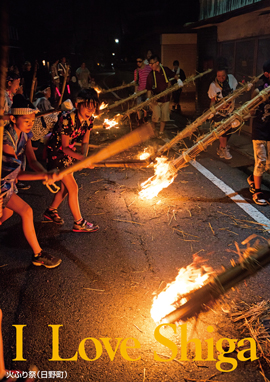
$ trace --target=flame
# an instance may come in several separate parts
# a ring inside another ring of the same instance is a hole
[[[153,304],[151,310],[151,316],[156,323],[160,322],[166,315],[173,311],[178,307],[184,304],[187,300],[185,296],[189,293],[205,285],[211,274],[213,274],[213,269],[206,265],[200,265],[204,260],[198,256],[195,255],[192,263],[186,267],[180,269],[176,278],[172,283],[167,284],[165,288],[159,295],[154,297]]]
[[[144,160],[150,157],[150,153],[146,151],[148,149],[144,149],[144,152],[140,154],[139,153],[139,158],[140,160]]]
[[[102,110],[104,109],[109,105],[104,103],[104,102],[102,102],[99,108],[99,110]]]
[[[98,94],[102,92],[102,90],[101,90],[97,87],[94,88],[94,89]]]
[[[154,166],[155,175],[148,179],[148,180],[141,184],[142,189],[139,193],[139,196],[143,199],[151,199],[158,195],[161,190],[168,187],[174,180],[177,174],[166,157],[155,158],[157,163]]]
[[[103,125],[104,125],[106,129],[111,129],[113,127],[119,128],[120,127],[116,125],[118,125],[118,121],[116,119],[108,120],[110,119],[105,119],[103,123]]]

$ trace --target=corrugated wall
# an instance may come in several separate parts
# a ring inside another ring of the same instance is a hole
[[[203,20],[216,16],[221,15],[234,10],[262,1],[263,0],[200,0],[200,13],[199,20]]]

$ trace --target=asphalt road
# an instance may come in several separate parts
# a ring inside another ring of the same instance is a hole
[[[269,237],[269,233],[191,164],[181,170],[173,183],[152,200],[141,200],[138,196],[140,184],[153,174],[153,169],[86,169],[75,174],[80,189],[79,196],[82,213],[85,218],[96,221],[100,226],[98,233],[84,234],[72,232],[72,217],[66,200],[58,211],[65,221],[62,227],[42,222],[42,215],[54,196],[39,182],[32,182],[29,190],[20,192],[21,197],[32,206],[37,234],[43,248],[62,257],[63,263],[54,270],[31,266],[31,251],[23,236],[19,216],[14,216],[0,228],[1,251],[0,256],[0,306],[3,311],[3,334],[6,368],[27,370],[33,363],[43,372],[41,380],[56,381],[63,380],[48,371],[64,371],[67,381],[198,381],[213,377],[212,381],[263,381],[257,361],[248,362],[238,361],[235,371],[221,373],[217,368],[218,354],[214,349],[216,361],[206,361],[207,355],[205,339],[213,337],[214,344],[221,338],[243,339],[245,335],[232,323],[229,312],[237,300],[253,303],[268,299],[270,294],[268,267],[229,293],[215,306],[187,324],[189,338],[198,338],[203,344],[203,360],[179,362],[181,354],[181,329],[161,329],[162,334],[176,344],[178,351],[175,361],[169,361],[172,351],[156,340],[154,333],[156,325],[149,314],[154,296],[175,279],[179,268],[188,266],[192,261],[194,253],[199,253],[216,272],[231,265],[231,260],[238,261],[236,243],[242,248],[241,242],[254,233],[263,244]],[[227,162],[216,157],[214,144],[207,152],[199,156],[198,162],[242,196],[269,220],[270,216],[269,208],[255,206],[251,201],[243,165],[245,158],[238,158],[239,154],[232,151],[235,161]],[[26,325],[23,330],[23,356],[26,361],[12,361],[21,348],[15,344],[18,336],[13,325]],[[162,144],[162,140],[154,139],[121,155],[120,158],[135,157],[145,146]],[[102,132],[94,137],[94,142],[104,141],[106,137]],[[120,135],[122,131],[111,130],[110,139]],[[188,359],[194,358],[194,349],[190,348]],[[206,331],[210,324],[215,331],[211,334]],[[159,355],[163,362],[154,358],[155,352]],[[234,163],[240,160],[241,169]]]

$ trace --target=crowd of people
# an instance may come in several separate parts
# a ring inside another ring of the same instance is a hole
[[[21,216],[23,232],[33,252],[32,263],[37,266],[56,267],[61,263],[61,259],[43,250],[40,246],[35,232],[32,208],[17,194],[21,183],[27,180],[42,180],[48,183],[60,182],[60,188],[53,200],[44,213],[44,219],[60,225],[64,223],[58,212],[58,208],[66,196],[74,220],[73,232],[95,232],[99,229],[98,225],[89,222],[81,214],[78,196],[78,186],[72,172],[62,178],[61,170],[70,166],[76,161],[80,161],[88,155],[90,132],[93,127],[94,116],[99,112],[99,96],[93,87],[93,80],[84,62],[76,71],[79,88],[74,105],[70,99],[64,98],[61,106],[61,110],[35,119],[36,113],[49,111],[54,108],[53,104],[64,82],[70,74],[70,68],[64,56],[61,60],[54,61],[51,67],[51,85],[40,86],[33,103],[31,99],[33,80],[30,61],[25,63],[22,75],[13,66],[7,73],[4,111],[6,115],[6,124],[4,129],[1,186],[1,195],[0,224],[4,223],[15,212]],[[135,93],[146,91],[136,101],[138,105],[165,90],[177,82],[180,88],[170,94],[150,103],[153,127],[160,121],[160,136],[164,131],[166,122],[170,120],[170,104],[173,110],[180,110],[181,87],[186,77],[177,60],[173,61],[173,69],[163,66],[158,55],[149,50],[145,59],[141,54],[136,58],[137,67],[134,71]],[[254,202],[260,205],[268,204],[261,190],[262,174],[269,169],[270,159],[269,109],[270,104],[267,100],[256,112],[253,124],[252,140],[253,139],[255,162],[254,175],[248,178]],[[236,89],[238,83],[234,76],[228,73],[225,64],[217,68],[215,80],[209,86],[208,95],[211,107]],[[46,147],[47,169],[38,161],[35,154],[34,143],[49,133],[46,139]],[[218,157],[228,160],[232,158],[227,144],[231,130],[219,138]],[[234,109],[234,102],[227,104],[214,115],[213,122],[218,122],[230,115]],[[264,64],[263,84],[256,92],[270,85],[270,60]],[[147,121],[147,108],[142,108],[137,114],[137,122],[140,124]],[[75,142],[81,142],[81,151],[77,152],[75,148]],[[34,172],[26,171],[26,157],[29,166]]]
[[[74,219],[73,232],[95,232],[99,229],[98,225],[89,222],[81,215],[78,198],[78,186],[72,173],[62,177],[60,170],[72,165],[74,161],[84,159],[88,153],[90,132],[93,127],[94,114],[99,114],[99,101],[97,92],[90,85],[90,73],[83,63],[76,73],[78,77],[80,88],[75,101],[75,106],[69,99],[65,99],[61,106],[61,112],[55,112],[35,119],[37,113],[50,111],[55,108],[51,105],[52,98],[52,91],[56,89],[60,92],[60,87],[69,74],[69,68],[64,57],[59,63],[55,61],[52,66],[51,76],[52,76],[51,86],[47,84],[40,87],[32,103],[31,95],[33,88],[33,81],[34,75],[21,75],[15,67],[7,72],[4,106],[4,116],[5,122],[3,140],[1,187],[0,225],[10,218],[14,212],[21,216],[24,235],[33,251],[32,263],[37,266],[44,266],[48,268],[54,268],[60,265],[62,259],[45,251],[41,248],[37,238],[34,226],[32,209],[18,194],[18,187],[21,181],[34,180],[41,180],[50,184],[60,181],[60,188],[51,204],[44,213],[44,219],[59,224],[65,223],[58,214],[57,208],[66,196]],[[47,167],[46,170],[36,157],[34,147],[35,137],[44,138],[48,132],[46,145]],[[81,153],[77,152],[74,148],[76,142],[81,142]],[[31,73],[31,63],[25,62],[26,73]],[[26,158],[29,166],[33,171],[26,171]],[[50,129],[47,128],[48,118],[51,118]],[[36,121],[40,123],[35,126]]]

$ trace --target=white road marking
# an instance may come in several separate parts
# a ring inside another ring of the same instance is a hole
[[[189,163],[198,170],[202,174],[218,187],[222,191],[233,201],[241,208],[254,220],[259,223],[265,225],[262,227],[266,230],[269,230],[268,233],[270,233],[270,225],[270,220],[265,217],[264,215],[251,205],[242,197],[230,187],[223,182],[223,181],[219,179],[203,166],[199,163],[193,160]]]

